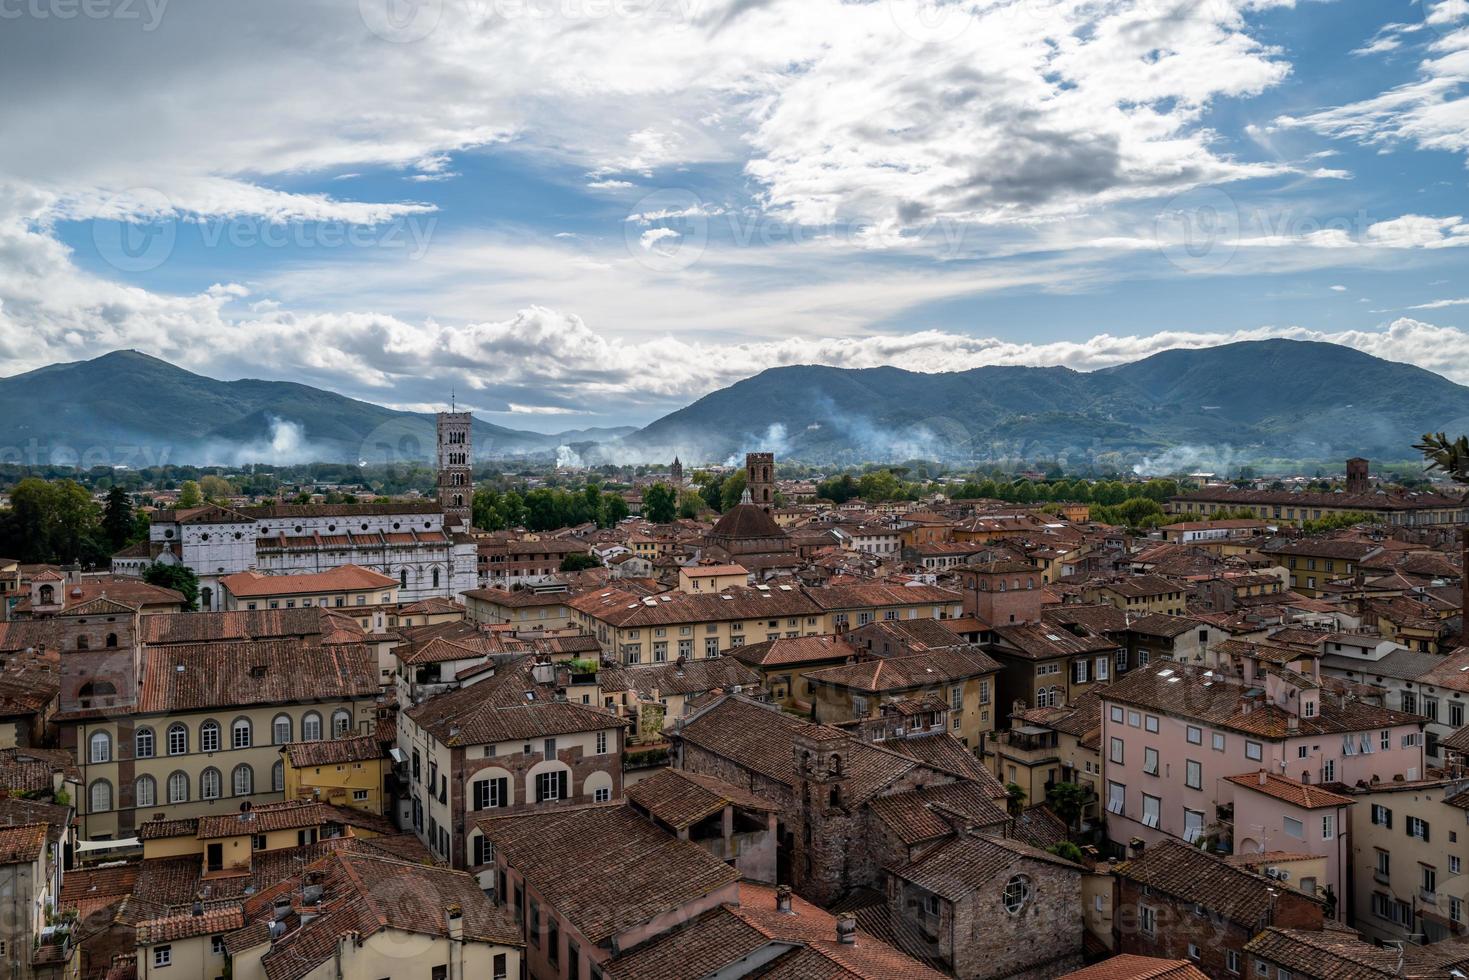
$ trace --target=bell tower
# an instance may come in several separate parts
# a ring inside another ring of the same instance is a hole
[[[752,452],[746,454],[746,485],[752,502],[767,513],[772,511],[775,503],[774,494],[775,457],[773,453],[765,452]]]
[[[471,525],[473,488],[472,481],[472,413],[451,411],[437,413],[437,488],[438,500],[443,510],[446,530],[468,530]]]

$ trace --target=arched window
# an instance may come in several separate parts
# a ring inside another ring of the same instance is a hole
[[[348,733],[351,728],[351,717],[349,712],[344,709],[338,709],[332,713],[332,738],[339,738]]]
[[[174,771],[168,778],[167,786],[169,803],[174,804],[187,802],[189,798],[189,778],[187,774],[181,771]]]
[[[112,786],[110,782],[104,779],[98,779],[91,784],[89,790],[89,813],[101,813],[110,811],[112,807]]]
[[[322,718],[315,710],[304,715],[302,721],[302,736],[304,741],[315,741],[322,739]]]
[[[202,587],[199,593],[200,608],[204,611],[211,611],[213,608],[213,589],[210,587]]]
[[[138,729],[134,736],[135,742],[134,757],[140,759],[154,757],[156,749],[154,731],[150,728],[144,727]]]
[[[152,807],[157,804],[156,793],[156,782],[152,776],[144,775],[136,779],[134,791],[134,806],[141,808]]]
[[[275,792],[282,792],[285,788],[284,768],[283,761],[279,760],[274,763],[272,770],[272,790]]]
[[[76,639],[76,648],[79,650],[85,650],[89,649],[90,643],[89,637],[85,635],[79,635]]]
[[[188,729],[181,723],[173,723],[169,728],[167,734],[167,750],[169,755],[180,755],[188,753]]]
[[[432,569],[432,587],[436,589],[440,586],[440,570],[436,567]]]
[[[408,587],[408,570],[404,568],[400,570],[399,578],[400,584],[400,588],[406,590]]]
[[[49,605],[54,603],[54,587],[48,584],[43,584],[39,590],[39,595],[40,603],[44,605]]]
[[[219,770],[213,767],[208,767],[200,775],[200,793],[201,799],[216,799],[220,797],[222,792],[222,776]]]
[[[247,764],[240,764],[233,769],[232,778],[233,795],[238,796],[247,796],[253,794],[253,769]]]
[[[105,732],[96,732],[89,737],[89,762],[94,763],[105,763],[111,761],[112,751],[112,744],[110,735]]]
[[[237,749],[249,748],[252,743],[252,727],[248,718],[238,718],[232,724],[232,748]]]
[[[105,646],[108,648],[116,648],[118,645],[117,633],[110,633],[106,635]]]
[[[272,736],[274,744],[281,745],[289,743],[292,739],[292,720],[289,715],[279,714],[272,721]]]
[[[208,753],[220,751],[220,738],[221,732],[219,724],[212,719],[206,721],[201,725],[200,734],[201,751]]]
[[[1024,875],[1014,875],[1006,884],[1002,898],[1002,902],[1005,909],[1010,915],[1017,915],[1029,900],[1031,894],[1030,879]]]

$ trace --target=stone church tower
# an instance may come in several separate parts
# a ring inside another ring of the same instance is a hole
[[[468,530],[471,525],[473,487],[472,480],[472,446],[471,441],[472,413],[452,411],[437,413],[437,486],[438,500],[443,510],[446,530]]]
[[[746,484],[751,502],[769,514],[774,509],[775,503],[775,485],[774,481],[775,465],[774,454],[767,452],[752,452],[746,454]]]

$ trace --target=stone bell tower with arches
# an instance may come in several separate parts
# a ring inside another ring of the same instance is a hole
[[[746,454],[745,472],[747,489],[750,495],[750,501],[767,513],[771,512],[775,505],[775,458],[772,452],[752,452]]]
[[[471,526],[473,488],[472,475],[472,413],[452,411],[437,413],[437,488],[438,500],[443,510],[446,530],[468,530]]]

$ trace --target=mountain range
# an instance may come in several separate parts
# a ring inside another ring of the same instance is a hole
[[[923,373],[888,367],[864,369],[797,366],[770,369],[709,394],[643,428],[580,429],[546,435],[475,421],[475,457],[551,457],[571,446],[582,460],[719,462],[760,447],[809,462],[852,463],[923,458],[963,461],[1046,457],[1091,458],[1106,452],[1143,459],[1160,470],[1262,459],[1322,460],[1357,454],[1393,461],[1412,457],[1411,445],[1424,431],[1469,431],[1469,389],[1426,370],[1328,343],[1270,340],[1164,352],[1127,364],[1086,373],[1062,367],[983,367],[961,372]],[[81,455],[86,464],[429,460],[434,444],[432,415],[396,411],[298,383],[260,380],[217,381],[136,351],[117,351],[86,361],[56,364],[0,380],[0,418],[5,419],[9,454],[51,463]]]
[[[720,459],[758,445],[801,459],[840,462],[934,458],[984,460],[1047,457],[1091,458],[1105,452],[1151,456],[1162,469],[1260,459],[1335,460],[1354,454],[1397,460],[1413,457],[1411,445],[1426,430],[1464,431],[1469,425],[1469,389],[1428,371],[1329,343],[1266,339],[1198,349],[1173,349],[1127,364],[1086,373],[1061,367],[988,366],[960,372],[918,373],[890,367],[863,369],[799,366],[771,369],[710,394],[626,437],[622,445],[658,458],[680,449],[686,458]]]
[[[398,411],[298,383],[248,379],[225,382],[195,374],[138,351],[119,350],[85,361],[55,364],[0,380],[0,418],[4,418],[9,452],[0,455],[0,462],[14,461],[14,455],[38,462],[69,462],[79,457],[87,464],[201,464],[428,461],[435,452],[435,423],[433,415]],[[475,419],[472,439],[478,457],[554,454],[558,446],[614,440],[633,431],[630,427],[585,429],[549,434],[511,429]]]

